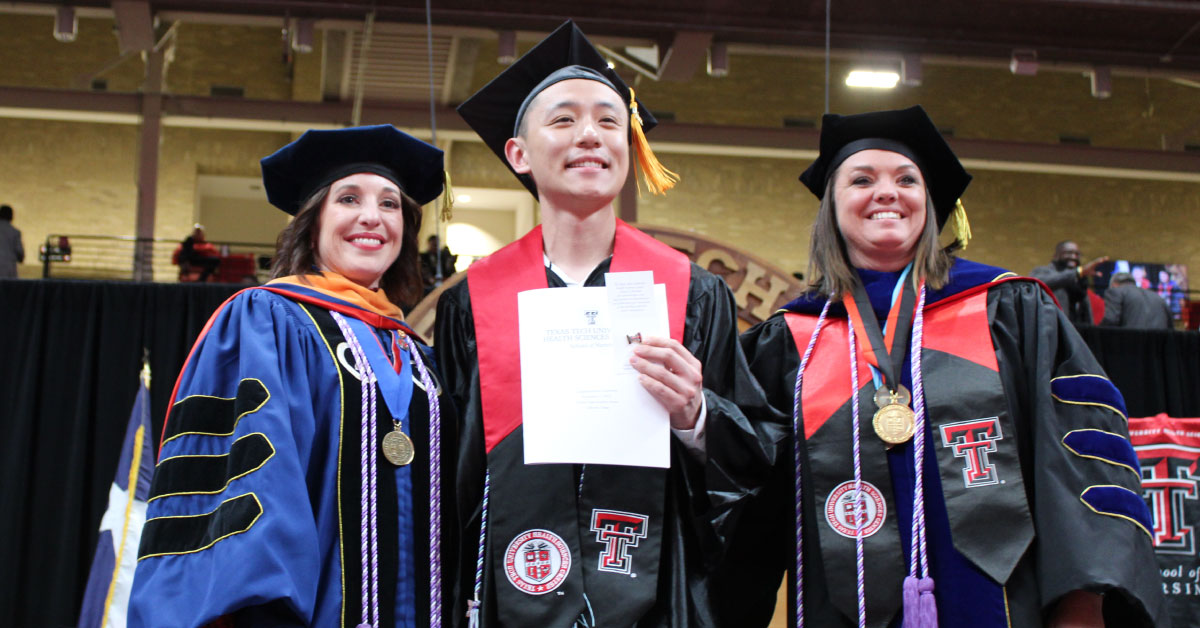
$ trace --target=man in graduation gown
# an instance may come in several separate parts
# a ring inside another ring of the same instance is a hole
[[[543,224],[516,242],[469,268],[467,279],[443,295],[438,306],[435,348],[451,394],[462,407],[456,486],[463,529],[458,600],[482,626],[712,626],[705,569],[720,549],[718,536],[732,523],[731,512],[764,475],[781,432],[759,435],[736,406],[762,397],[748,376],[736,339],[736,306],[727,285],[680,254],[615,218],[613,205],[628,172],[630,142],[634,142],[651,189],[669,188],[671,174],[655,162],[641,133],[655,122],[633,99],[633,93],[571,22],[566,23],[459,108],[461,114],[540,201]],[[655,282],[666,284],[671,338],[644,338],[633,361],[645,387],[671,414],[670,469],[597,465],[524,465],[520,367],[517,345],[517,293],[534,288],[604,285],[605,272],[653,270]]]
[[[908,574],[923,570],[936,597],[936,625],[996,628],[1097,624],[1071,623],[1082,608],[1112,626],[1150,626],[1166,622],[1150,535],[1152,524],[1141,496],[1138,462],[1129,442],[1123,400],[1043,284],[994,267],[954,258],[944,285],[926,290],[917,372],[924,381],[914,387],[912,348],[899,330],[891,348],[904,357],[898,375],[914,400],[924,390],[923,533],[913,526],[916,498],[915,438],[890,446],[872,431],[876,386],[864,356],[866,316],[874,317],[883,330],[904,329],[900,286],[909,271],[854,269],[869,304],[848,296],[830,304],[816,341],[812,340],[827,298],[814,290],[742,335],[743,350],[773,409],[796,416],[800,457],[783,452],[773,482],[744,516],[717,585],[722,616],[745,626],[767,626],[775,604],[772,592],[787,570],[790,623],[796,623],[796,582],[802,580],[804,622],[809,627],[848,627],[859,617],[855,516],[862,526],[866,626],[900,626],[908,607],[902,584]],[[801,177],[820,199],[827,187],[822,169],[843,146],[883,146],[917,156],[942,227],[970,179],[922,110],[825,117],[819,160]],[[853,501],[855,467],[852,428],[852,371],[859,383],[862,508]],[[855,368],[851,368],[848,313],[859,340]],[[928,567],[914,565],[913,545],[918,543]],[[796,372],[809,350],[800,392]],[[801,551],[802,578],[796,578],[797,551]],[[802,495],[802,516],[797,516],[796,493]]]

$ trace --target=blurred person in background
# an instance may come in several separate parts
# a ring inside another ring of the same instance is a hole
[[[1081,256],[1079,247],[1074,241],[1066,240],[1056,244],[1054,256],[1050,264],[1036,267],[1031,271],[1031,276],[1045,283],[1052,291],[1061,308],[1067,315],[1068,320],[1074,324],[1093,325],[1091,309],[1088,298],[1088,280],[1098,275],[1097,266],[1110,258],[1103,256],[1080,265]]]
[[[1156,292],[1138,286],[1130,273],[1115,273],[1104,296],[1105,311],[1101,325],[1128,328],[1153,329],[1171,329],[1172,316],[1167,301]]]
[[[17,264],[24,261],[25,254],[22,240],[21,232],[12,225],[14,214],[13,208],[6,204],[0,206],[0,279],[17,279]]]
[[[181,280],[190,277],[193,269],[198,268],[202,271],[194,281],[204,283],[216,270],[220,264],[219,251],[215,245],[207,241],[204,226],[196,223],[192,232],[176,249],[171,260],[180,267]]]

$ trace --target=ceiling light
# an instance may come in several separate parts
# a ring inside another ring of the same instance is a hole
[[[454,200],[456,203],[465,204],[472,202],[472,196],[469,194],[459,194],[455,196]]]
[[[708,56],[707,72],[709,76],[720,78],[728,75],[729,69],[729,58],[727,45],[723,42],[715,42],[709,47]]]
[[[1033,76],[1037,74],[1038,66],[1037,51],[1032,49],[1017,49],[1013,51],[1010,63],[1010,71],[1014,74],[1018,75]]]
[[[310,19],[301,19],[296,21],[295,27],[293,33],[292,47],[296,52],[304,54],[311,53],[313,49],[314,35],[314,21]]]
[[[511,65],[517,58],[517,50],[516,35],[515,31],[509,30],[505,30],[498,33],[498,45],[497,62],[502,65]]]
[[[1112,96],[1112,80],[1110,68],[1103,66],[1098,66],[1093,68],[1090,74],[1091,93],[1094,98],[1101,99],[1106,99]]]
[[[846,78],[845,83],[848,87],[858,87],[884,89],[890,89],[895,87],[899,81],[899,74],[893,71],[882,71],[852,70]]]
[[[54,36],[56,40],[66,43],[72,42],[76,39],[78,27],[77,16],[73,7],[65,6],[57,7],[54,29]]]
[[[901,59],[901,84],[907,87],[911,87],[920,86],[923,80],[923,67],[921,57],[917,54],[906,54]]]

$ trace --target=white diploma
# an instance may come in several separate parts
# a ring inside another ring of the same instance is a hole
[[[665,286],[652,284],[652,271],[606,274],[607,287],[551,288],[521,292],[518,296],[520,363],[525,464],[588,463],[669,468],[670,431],[668,411],[639,383],[639,375],[629,363],[633,345],[640,337],[669,335]]]

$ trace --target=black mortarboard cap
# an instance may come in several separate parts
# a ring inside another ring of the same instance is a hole
[[[329,130],[311,130],[260,161],[268,202],[294,216],[303,202],[319,189],[349,175],[366,172],[380,175],[397,184],[405,194],[422,205],[434,200],[443,191],[444,175],[443,150],[402,132],[389,124]]]
[[[900,153],[913,160],[923,174],[936,214],[939,230],[943,227],[972,178],[965,170],[943,137],[920,105],[901,110],[883,111],[852,115],[827,114],[823,117],[820,138],[819,157],[800,175],[800,179],[818,199],[824,196],[829,177],[847,157],[862,150],[881,149]]]
[[[575,24],[568,20],[458,107],[458,112],[506,166],[513,170],[505,155],[505,142],[516,135],[517,122],[534,96],[559,81],[577,78],[595,80],[613,87],[628,108],[631,97],[630,89]],[[642,129],[647,132],[658,123],[655,119],[639,102]],[[537,196],[536,187],[530,176],[512,172],[530,192]]]

